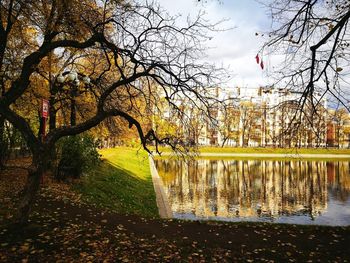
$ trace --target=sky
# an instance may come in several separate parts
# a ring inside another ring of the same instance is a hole
[[[228,87],[234,87],[238,86],[252,88],[259,86],[264,86],[268,84],[269,80],[266,76],[266,72],[271,65],[267,58],[263,54],[259,53],[264,62],[265,67],[263,71],[256,62],[255,57],[263,43],[263,39],[259,36],[254,35],[257,32],[265,32],[269,30],[271,24],[271,20],[267,13],[267,10],[254,0],[210,0],[199,2],[195,0],[158,0],[159,4],[172,15],[176,15],[180,14],[185,19],[188,15],[193,16],[202,10],[206,11],[206,18],[214,22],[224,19],[227,20],[220,26],[223,28],[233,28],[228,31],[213,33],[213,38],[210,43],[210,47],[206,60],[219,66],[223,66],[229,69],[232,73],[232,78],[227,84]]]

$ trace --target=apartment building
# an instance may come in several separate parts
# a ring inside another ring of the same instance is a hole
[[[344,110],[328,110],[327,100],[319,94],[314,94],[313,105],[307,97],[302,110],[300,110],[300,103],[303,98],[301,92],[291,91],[286,89],[271,87],[243,88],[237,87],[235,88],[208,88],[206,96],[213,98],[210,107],[203,110],[182,98],[178,98],[175,102],[177,108],[183,112],[179,115],[176,110],[164,104],[161,111],[159,118],[153,117],[152,128],[161,136],[174,136],[180,139],[184,144],[193,145],[210,146],[273,147],[334,147],[345,148],[349,147],[350,135],[350,114]]]
[[[229,89],[216,88],[212,91],[223,104],[218,103],[216,107],[211,110],[211,116],[206,119],[206,124],[201,126],[197,137],[194,141],[200,145],[263,147],[320,147],[335,146],[342,148],[349,146],[350,130],[350,119],[348,113],[344,113],[342,117],[334,117],[327,108],[327,100],[321,97],[321,94],[315,94],[313,99],[314,105],[312,106],[310,100],[306,100],[302,112],[300,109],[300,104],[302,97],[302,93],[274,87],[242,88],[237,87]],[[339,119],[343,119],[340,124]]]

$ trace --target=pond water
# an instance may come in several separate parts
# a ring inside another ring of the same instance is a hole
[[[199,160],[185,161],[168,159],[170,160],[156,160],[156,167],[163,182],[164,190],[169,200],[170,206],[175,218],[199,220],[248,221],[256,221],[301,224],[340,225],[350,225],[350,161],[317,161],[295,160],[282,161],[264,160]]]

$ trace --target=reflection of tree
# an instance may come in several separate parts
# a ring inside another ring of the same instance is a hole
[[[350,196],[350,180],[349,171],[350,162],[321,162],[296,160],[290,161],[253,161],[249,160],[217,161],[201,160],[184,163],[180,161],[158,160],[157,165],[159,173],[162,177],[174,213],[193,213],[198,217],[206,218],[211,216],[230,217],[237,217],[266,216],[273,217],[284,214],[308,214],[314,218],[327,207],[328,190],[337,200],[346,201]]]
[[[345,202],[350,198],[350,176],[343,176],[345,175],[349,175],[350,173],[350,162],[346,163],[340,162],[327,162],[327,173],[328,185],[328,189],[338,201]]]

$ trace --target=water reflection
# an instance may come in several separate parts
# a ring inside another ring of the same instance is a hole
[[[241,220],[268,221],[299,223],[313,223],[335,225],[345,225],[350,224],[350,162],[305,161],[301,160],[284,161],[246,160],[199,160],[187,162],[176,160],[159,160],[155,162],[159,173],[163,180],[165,191],[168,197],[175,216],[181,218],[204,218],[237,221]]]

